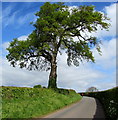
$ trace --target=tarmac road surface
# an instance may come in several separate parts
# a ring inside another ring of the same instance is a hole
[[[99,120],[95,118],[100,118],[100,120],[105,120],[105,117],[104,112],[102,106],[99,101],[91,97],[83,97],[82,100],[81,100],[78,102],[69,106],[59,110],[44,117],[42,118],[48,118],[48,119],[49,120],[49,118],[90,118],[92,118],[88,120]]]

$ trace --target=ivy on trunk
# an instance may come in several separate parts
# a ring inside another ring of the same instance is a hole
[[[52,57],[51,65],[51,69],[49,77],[49,81],[48,88],[52,88],[56,89],[57,87],[57,69],[56,56]]]

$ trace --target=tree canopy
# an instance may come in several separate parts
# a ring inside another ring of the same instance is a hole
[[[101,53],[99,44],[100,42],[95,36],[89,35],[87,34],[98,31],[98,28],[105,29],[107,30],[109,28],[109,24],[105,21],[109,19],[103,13],[96,11],[94,6],[89,6],[83,5],[85,6],[74,7],[70,10],[69,6],[64,5],[64,3],[56,3],[52,4],[48,2],[46,2],[35,15],[38,17],[35,23],[33,23],[34,28],[35,28],[26,40],[19,41],[17,38],[12,41],[7,49],[9,53],[6,57],[13,67],[17,66],[17,65],[21,68],[26,68],[30,70],[50,70],[49,82],[50,81],[54,81],[49,84],[55,84],[53,85],[48,85],[52,87],[56,86],[56,80],[57,74],[56,76],[57,60],[57,54],[62,54],[62,50],[65,51],[68,57],[67,59],[67,63],[69,66],[72,65],[78,66],[80,65],[78,64],[84,60],[95,62],[95,61],[91,48],[96,47],[97,51]],[[75,41],[75,36],[77,39],[77,41]]]
[[[95,87],[91,87],[87,89],[86,92],[98,92],[98,89]]]

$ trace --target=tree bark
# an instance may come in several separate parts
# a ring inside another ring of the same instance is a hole
[[[50,73],[49,78],[48,88],[51,88],[56,89],[57,87],[57,68],[56,55],[54,56],[52,56],[51,65],[51,69]]]

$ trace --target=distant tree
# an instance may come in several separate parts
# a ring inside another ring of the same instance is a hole
[[[95,87],[91,87],[87,89],[86,92],[97,92],[99,90]]]
[[[107,31],[109,24],[105,21],[109,19],[106,16],[100,12],[96,11],[93,6],[82,6],[74,8],[72,8],[70,12],[70,10],[68,6],[64,5],[64,3],[56,3],[52,4],[48,2],[46,2],[42,7],[41,5],[40,11],[36,13],[37,18],[38,17],[36,21],[33,25],[35,28],[32,33],[28,36],[27,40],[25,40],[19,41],[17,38],[12,41],[7,49],[9,53],[6,57],[13,67],[17,65],[21,68],[26,68],[30,70],[50,70],[48,88],[57,88],[57,56],[59,53],[62,54],[62,50],[64,50],[68,56],[67,61],[68,66],[72,65],[79,66],[79,63],[84,60],[89,61],[95,62],[95,60],[91,50],[91,48],[96,47],[97,51],[101,53],[99,44],[100,42],[96,37],[90,36],[87,34],[98,30],[98,25],[102,29],[106,29]],[[78,40],[79,41],[74,41],[75,36]]]

